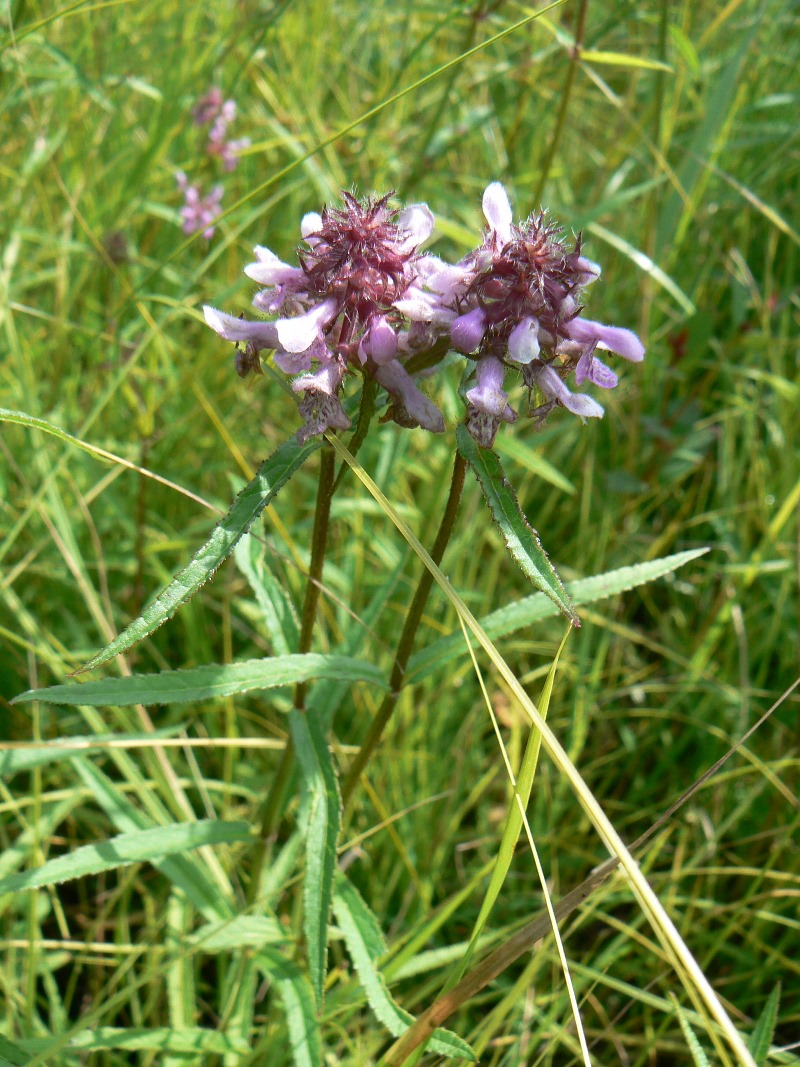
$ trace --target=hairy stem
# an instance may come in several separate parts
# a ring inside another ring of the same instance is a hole
[[[334,476],[335,464],[334,453],[329,444],[323,445],[312,539],[310,564],[302,613],[298,652],[302,654],[309,652],[312,644],[313,630],[319,598],[328,536],[331,503],[335,486]],[[290,735],[287,739],[280,763],[261,810],[259,838],[254,859],[249,888],[249,901],[256,899],[269,839],[275,831],[282,809],[282,801],[294,764],[294,748]],[[294,707],[301,712],[305,710],[307,683],[302,681],[295,686]]]
[[[389,691],[384,698],[361,747],[349,769],[342,785],[343,804],[347,806],[364,768],[373,754],[394,711],[402,691],[405,670],[412,651],[418,629],[433,583],[433,576],[427,568],[421,577],[407,614],[405,624],[399,640],[389,684]],[[464,483],[466,462],[458,453],[455,460],[449,495],[438,533],[431,552],[432,559],[438,565],[441,561],[454,527]]]

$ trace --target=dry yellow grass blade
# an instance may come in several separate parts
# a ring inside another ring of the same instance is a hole
[[[565,776],[584,810],[611,854],[617,857],[633,891],[666,955],[670,959],[693,1002],[701,1001],[725,1037],[738,1063],[751,1067],[756,1067],[755,1061],[720,1000],[655,893],[609,819],[552,731],[548,726],[504,659],[405,521],[400,517],[390,502],[363,468],[335,436],[329,433],[326,438],[343,461],[347,463],[432,574],[464,623],[481,646],[542,737],[542,742],[559,771]],[[714,1028],[709,1026],[710,1037],[717,1039]],[[720,1045],[717,1050],[724,1056]]]

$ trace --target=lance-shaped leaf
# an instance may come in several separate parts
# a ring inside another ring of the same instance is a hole
[[[660,578],[708,552],[708,548],[702,547],[621,568],[591,577],[568,582],[566,587],[573,603],[579,607],[628,591]],[[480,619],[480,623],[486,634],[493,640],[516,632],[538,621],[558,614],[559,608],[542,594],[536,593],[502,607]],[[462,631],[459,627],[455,632],[422,649],[410,658],[405,681],[415,683],[454,659],[468,654]]]
[[[207,845],[228,844],[246,841],[250,836],[250,826],[244,822],[227,822],[209,819],[166,826],[119,835],[103,842],[80,847],[69,853],[48,861],[42,866],[0,879],[0,894],[11,893],[53,884],[144,861],[158,862],[166,856]]]
[[[252,691],[291,685],[313,679],[334,679],[338,681],[367,681],[372,685],[384,689],[388,687],[383,672],[372,664],[343,655],[307,653],[244,661],[231,664],[212,664],[199,667],[80,683],[58,685],[43,689],[26,691],[13,699],[12,703],[24,703],[39,699],[49,703],[85,706],[121,706],[135,704],[170,704],[215,699]]]
[[[285,1010],[291,1053],[295,1067],[323,1067],[322,1051],[315,1002],[308,980],[296,965],[276,949],[267,947],[258,952],[256,959],[259,966],[273,983]]]
[[[505,477],[499,458],[492,450],[480,448],[462,423],[457,429],[457,444],[459,452],[470,466],[478,479],[494,520],[501,532],[509,552],[524,573],[538,589],[551,599],[575,626],[580,626],[580,621],[561,580],[542,546],[537,533],[528,523],[519,507],[515,493]]]
[[[143,612],[116,638],[74,673],[78,674],[102,664],[152,633],[172,616],[179,607],[189,600],[211,576],[232,551],[236,544],[304,461],[321,446],[320,438],[314,438],[301,445],[291,438],[261,465],[253,480],[239,493],[228,512],[215,527],[210,537],[192,558],[188,565],[178,572],[169,584]]]
[[[369,1005],[376,1017],[394,1037],[399,1037],[414,1020],[412,1015],[399,1006],[391,996],[383,976],[376,966],[378,959],[386,954],[387,949],[377,918],[345,875],[339,872],[337,876],[334,903],[336,919]],[[428,1048],[439,1055],[466,1059],[474,1062],[478,1059],[468,1044],[455,1034],[445,1029],[437,1029],[428,1043]]]
[[[337,857],[337,845],[341,824],[341,798],[330,750],[316,718],[293,709],[290,713],[291,732],[308,795],[307,816],[304,828],[306,865],[304,883],[304,928],[311,979],[318,1005],[322,1006],[327,954],[329,919]]]

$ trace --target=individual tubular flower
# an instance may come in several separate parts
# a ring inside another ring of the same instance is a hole
[[[467,416],[467,426],[469,431],[482,447],[491,448],[500,422],[514,423],[518,416],[508,402],[508,395],[503,388],[505,368],[501,360],[488,354],[478,361],[475,373],[476,385],[464,394],[468,403]]]
[[[435,405],[421,392],[402,363],[446,333],[455,314],[450,299],[427,284],[427,277],[439,269],[430,257],[420,256],[419,247],[433,232],[433,215],[423,203],[397,211],[388,206],[389,196],[361,201],[345,192],[343,207],[306,215],[300,227],[305,246],[298,249],[299,267],[285,263],[266,247],[255,248],[255,261],[244,268],[248,277],[265,287],[252,301],[258,310],[278,317],[269,323],[239,319],[205,306],[206,321],[221,337],[246,346],[246,351],[274,347],[274,363],[287,374],[307,372],[292,385],[302,395],[300,410],[306,422],[297,436],[302,440],[331,428],[342,429],[350,424],[338,398],[347,369],[353,369],[375,378],[393,398],[387,416],[405,426],[419,426],[438,433],[444,430],[444,420]]]
[[[542,401],[530,413],[542,417],[557,405],[585,418],[603,416],[603,409],[593,398],[571,391],[564,382],[573,372],[577,386],[589,382],[602,388],[614,388],[618,376],[594,355],[599,347],[636,363],[644,357],[644,347],[633,332],[580,318],[582,291],[600,275],[600,267],[582,255],[580,235],[570,250],[559,229],[542,212],[515,226],[506,190],[498,181],[486,187],[482,205],[488,225],[482,244],[459,264],[463,279],[451,276],[448,281],[455,317],[451,324],[452,346],[478,361],[477,386],[465,394],[468,404],[467,424],[481,444],[490,446],[501,421],[511,421],[512,408],[502,405],[502,369],[511,363],[521,366],[525,383]]]

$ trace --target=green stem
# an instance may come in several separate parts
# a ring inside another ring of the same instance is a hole
[[[334,452],[327,443],[323,448],[312,539],[311,557],[302,615],[298,652],[303,653],[310,651],[316,614],[320,593],[329,526],[331,501],[340,483],[344,468],[334,480]],[[262,807],[260,817],[260,835],[256,846],[247,900],[251,904],[256,898],[269,842],[275,832],[283,807],[283,799],[294,765],[294,745],[289,734],[278,768]],[[354,456],[358,452],[366,436],[374,413],[377,384],[372,378],[364,378],[358,421],[348,448]],[[293,704],[297,711],[304,712],[308,685],[300,682],[295,689]]]
[[[588,6],[588,0],[580,0],[573,47],[571,51],[570,62],[563,90],[561,95],[559,109],[551,141],[540,171],[540,177],[533,200],[534,205],[540,204],[565,125],[571,94],[583,44]]]
[[[354,433],[348,444],[348,449],[353,457],[357,454],[365,438],[375,411],[375,404],[377,392],[377,381],[371,377],[365,377],[363,381],[361,400],[358,419]],[[333,487],[333,494],[337,491],[344,475],[351,468],[346,464],[342,464]]]
[[[310,564],[302,613],[298,652],[304,654],[310,651],[316,614],[321,588],[321,581],[327,544],[331,503],[335,486],[334,478],[335,462],[333,450],[329,444],[323,444],[312,539]],[[261,810],[259,838],[256,847],[248,893],[248,902],[252,903],[256,898],[269,841],[276,829],[282,808],[283,797],[294,766],[294,746],[289,735],[277,770]],[[301,682],[295,687],[294,708],[301,712],[305,711],[307,683]]]
[[[364,768],[373,754],[394,711],[402,691],[406,667],[411,654],[419,626],[434,580],[431,572],[427,568],[421,577],[407,614],[405,624],[399,640],[389,684],[389,691],[384,698],[361,747],[349,769],[342,785],[343,805],[347,807]],[[452,534],[464,484],[466,461],[457,453],[455,460],[449,495],[438,533],[430,554],[435,564],[439,564]]]

